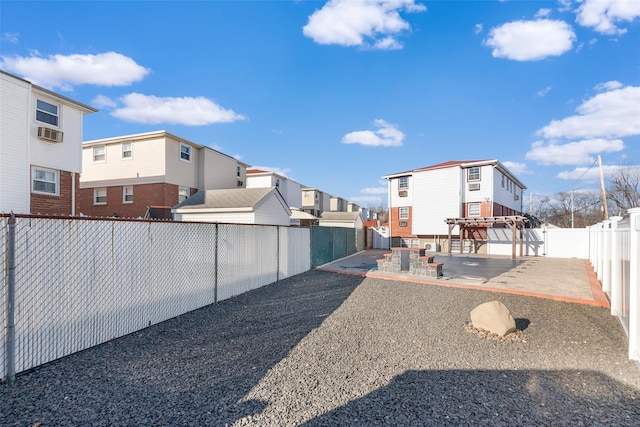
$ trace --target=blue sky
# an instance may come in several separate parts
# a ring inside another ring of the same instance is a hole
[[[381,176],[451,160],[497,159],[505,164],[529,187],[524,198],[536,200],[560,191],[599,191],[597,156],[601,156],[606,177],[621,168],[640,165],[640,0],[531,1],[420,1],[406,0],[370,1],[108,1],[1,1],[0,6],[0,68],[101,110],[84,118],[84,141],[164,129],[190,140],[219,150],[258,168],[275,170],[298,182],[366,206],[386,204],[386,184]]]

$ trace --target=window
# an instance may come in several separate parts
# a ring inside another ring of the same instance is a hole
[[[122,159],[124,160],[128,160],[132,158],[132,142],[123,142],[122,145]]]
[[[181,143],[180,146],[180,159],[189,162],[191,162],[191,147],[187,145]]]
[[[408,189],[408,177],[404,176],[399,178],[398,188],[401,189]]]
[[[239,166],[237,166],[237,177],[241,177],[241,167]]]
[[[502,175],[501,180],[501,184],[504,189],[505,186],[505,177],[506,176]]]
[[[32,169],[32,192],[36,193],[52,195],[59,195],[59,171],[42,168],[34,167]]]
[[[278,179],[276,179],[275,183],[275,187],[279,188],[280,184],[280,180]]]
[[[478,167],[472,167],[467,170],[468,175],[467,178],[468,181],[476,181],[480,180],[480,168]]]
[[[58,126],[59,119],[58,112],[58,106],[38,99],[36,103],[36,120],[40,122],[46,123],[53,126]]]
[[[107,204],[107,189],[104,187],[100,188],[94,188],[94,200],[93,204],[96,205],[103,205]]]
[[[101,162],[105,162],[106,160],[106,147],[104,146],[96,146],[94,147],[93,148],[93,162],[96,163]]]
[[[189,197],[190,193],[190,187],[183,186],[179,186],[178,202],[181,202],[185,200]]]
[[[468,215],[466,215],[470,217],[475,216],[480,216],[480,203],[469,203],[468,206]]]
[[[399,210],[399,219],[408,219],[409,217],[409,208],[407,207],[400,207]]]
[[[122,194],[123,194],[122,202],[125,203],[133,203],[133,186],[122,186],[123,190]]]

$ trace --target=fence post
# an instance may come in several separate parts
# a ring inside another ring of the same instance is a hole
[[[8,222],[8,232],[7,253],[8,269],[6,303],[7,314],[6,345],[6,364],[7,380],[9,384],[15,383],[15,325],[14,321],[15,303],[15,234],[16,220],[15,216],[12,212]]]
[[[611,229],[610,274],[610,288],[611,314],[615,316],[620,316],[622,300],[621,296],[622,290],[621,257],[622,257],[619,238],[618,223],[623,218],[619,216],[611,217]]]
[[[603,291],[610,296],[611,292],[611,280],[610,276],[611,272],[611,220],[608,219],[603,221],[603,251],[602,282],[602,287]]]
[[[630,215],[629,230],[629,244],[630,276],[629,316],[629,358],[633,360],[640,361],[640,263],[639,259],[640,255],[640,207],[628,209]]]
[[[277,251],[276,270],[276,282],[280,281],[279,280],[280,264],[280,226],[276,226],[277,240],[276,244],[277,248],[276,247]]]
[[[218,267],[219,263],[218,250],[219,232],[218,223],[215,223],[214,249],[214,303],[218,303]]]

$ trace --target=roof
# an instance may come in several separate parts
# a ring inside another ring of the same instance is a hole
[[[330,211],[328,212],[322,212],[320,219],[324,221],[355,221],[357,217],[361,216],[360,212],[334,212]]]
[[[298,208],[293,207],[289,209],[292,211],[290,218],[294,220],[313,220],[318,219],[317,217],[301,210]]]
[[[274,193],[287,212],[290,212],[282,196],[275,187],[264,187],[262,188],[239,188],[233,189],[203,190],[199,191],[182,202],[173,207],[173,211],[183,208],[190,210],[204,210],[229,211],[253,211],[261,202]]]

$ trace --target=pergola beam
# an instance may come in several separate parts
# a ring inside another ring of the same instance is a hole
[[[516,215],[516,216],[479,217],[455,218],[448,218],[444,221],[448,224],[449,246],[448,251],[450,256],[452,253],[452,246],[451,242],[452,236],[452,230],[455,226],[459,226],[460,230],[460,253],[462,255],[464,231],[468,228],[488,227],[488,224],[507,224],[511,227],[512,235],[512,259],[516,259],[516,231],[519,231],[520,251],[520,256],[523,257],[523,230],[528,219],[523,216]]]

